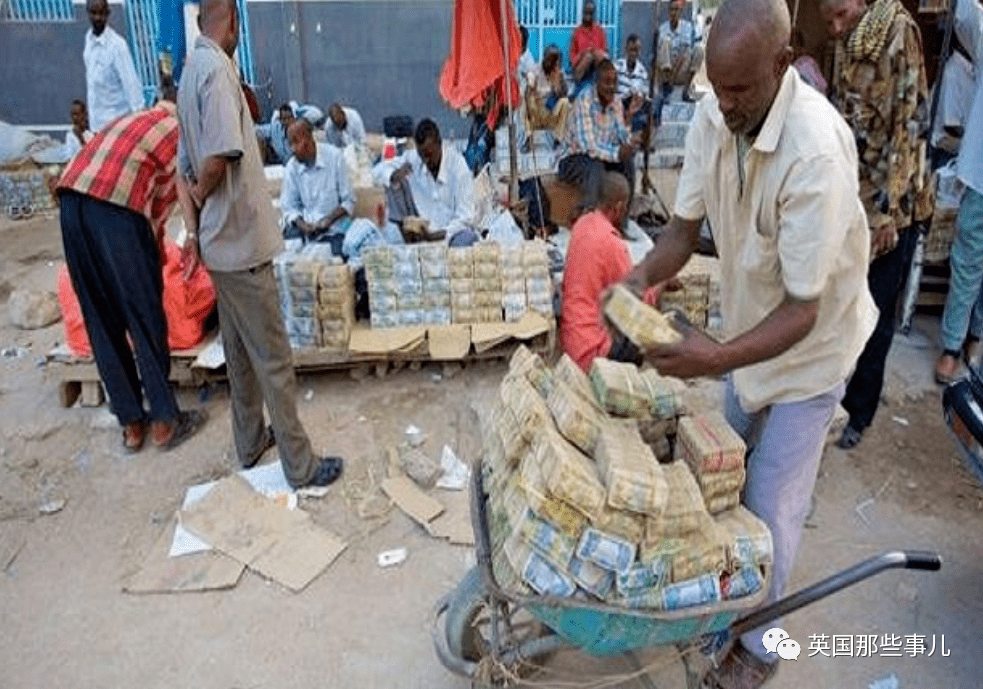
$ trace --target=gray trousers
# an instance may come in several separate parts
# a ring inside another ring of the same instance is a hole
[[[790,576],[805,520],[808,514],[827,434],[836,406],[844,395],[845,387],[842,383],[831,391],[800,402],[774,404],[753,414],[746,413],[740,406],[732,380],[727,378],[725,411],[728,422],[745,440],[750,450],[747,462],[747,476],[743,499],[745,506],[767,524],[773,535],[774,557],[771,586],[766,602],[771,603],[782,597]],[[741,641],[745,648],[764,660],[772,662],[778,660],[774,653],[766,656],[762,640],[766,630],[781,625],[778,620],[742,635]]]
[[[296,404],[297,387],[292,355],[279,304],[278,291],[271,262],[252,269],[232,272],[211,272],[217,296],[220,323],[230,388],[234,443],[240,461],[257,453],[263,444],[265,426],[263,404],[267,407],[286,478],[293,486],[304,485],[310,481],[317,467],[309,438],[299,419]]]

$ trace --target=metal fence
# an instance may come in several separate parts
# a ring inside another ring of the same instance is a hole
[[[563,54],[565,67],[569,70],[569,51],[570,41],[577,26],[581,23],[584,0],[515,0],[516,13],[519,23],[527,28],[529,32],[528,48],[535,59],[541,60],[544,47],[552,43],[558,45]],[[595,20],[605,31],[609,53],[613,56],[618,52],[621,17],[621,0],[595,0]]]
[[[74,21],[74,11],[70,0],[0,0],[0,4],[5,4],[4,18],[11,21],[28,22],[57,22]]]

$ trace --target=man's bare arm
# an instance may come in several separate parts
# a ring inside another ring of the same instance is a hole
[[[224,179],[228,162],[226,158],[219,156],[209,156],[203,160],[202,167],[196,183],[191,189],[192,197],[199,208],[203,206],[204,202],[214,191]]]

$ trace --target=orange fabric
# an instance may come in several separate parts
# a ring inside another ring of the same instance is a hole
[[[200,343],[205,335],[203,329],[204,321],[215,305],[216,297],[210,277],[201,264],[188,281],[183,281],[180,248],[170,240],[166,238],[162,255],[163,293],[163,303],[168,329],[168,346],[172,351],[191,348]],[[92,352],[83,317],[66,265],[62,264],[58,271],[58,296],[65,328],[65,342],[76,356],[91,356]]]
[[[572,228],[564,273],[560,333],[561,347],[584,371],[588,371],[594,358],[605,355],[610,351],[611,341],[603,321],[600,299],[606,289],[622,279],[630,270],[632,266],[627,247],[616,229],[600,211],[594,211],[581,217]]]
[[[485,104],[491,89],[495,94],[494,104],[488,115],[489,126],[494,128],[500,108],[506,106],[506,83],[505,79],[501,0],[456,0],[452,27],[451,52],[443,67],[439,86],[441,95],[453,109],[462,109],[469,106],[477,108]],[[508,94],[514,107],[518,106],[520,99],[519,87],[515,77],[521,51],[521,38],[510,0],[504,3],[507,14],[506,20],[509,37],[509,85]]]
[[[571,40],[570,51],[570,58],[571,66],[575,67],[583,52],[591,48],[602,51],[607,55],[606,34],[599,24],[595,23],[589,28],[581,25],[575,30]]]

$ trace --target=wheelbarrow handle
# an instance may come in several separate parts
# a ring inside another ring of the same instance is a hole
[[[931,571],[940,570],[942,562],[941,557],[936,553],[925,551],[891,551],[857,564],[793,594],[757,610],[746,616],[737,620],[730,628],[731,636],[736,637],[751,630],[762,626],[776,619],[868,578],[885,570],[898,568]]]

